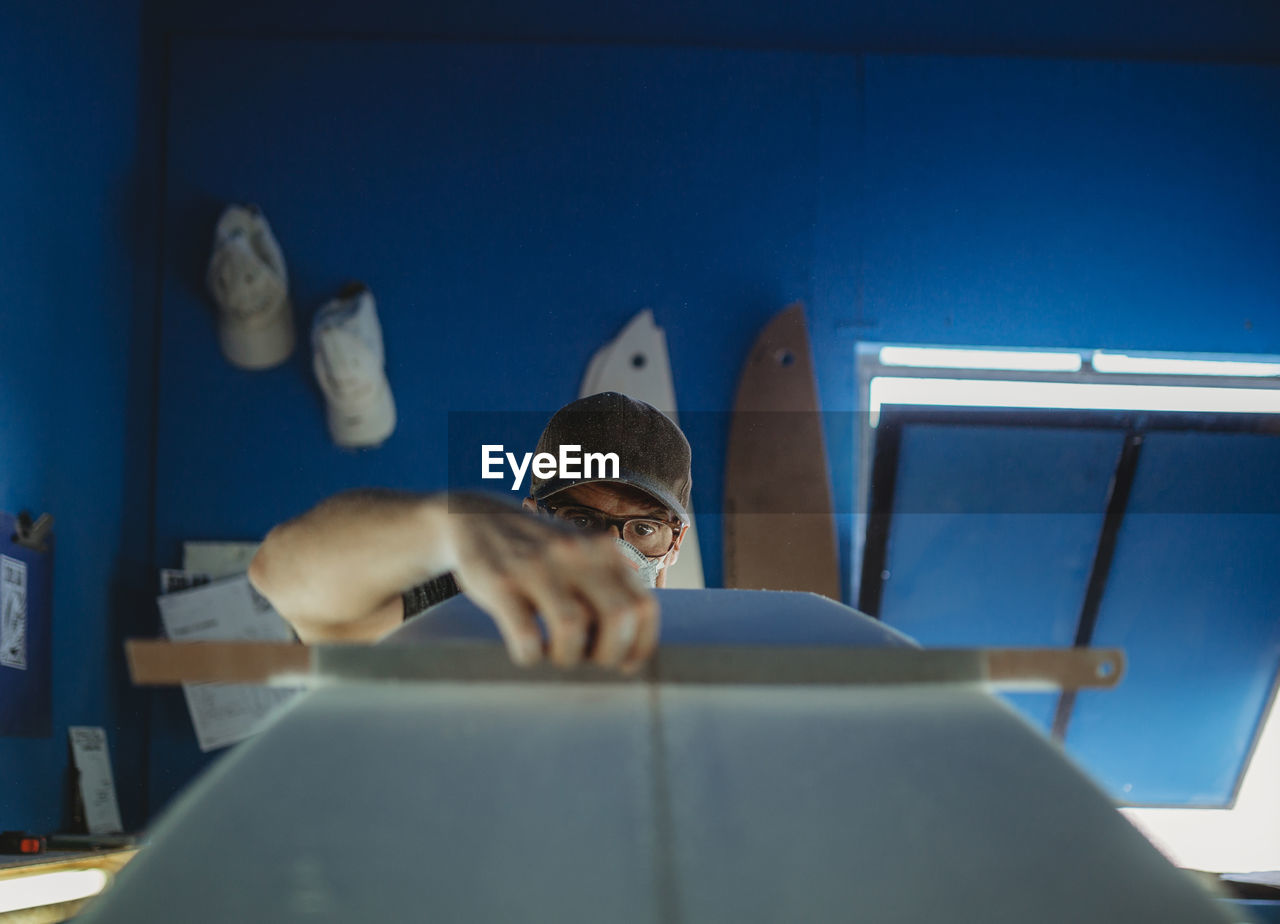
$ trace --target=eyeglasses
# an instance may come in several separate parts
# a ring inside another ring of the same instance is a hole
[[[679,523],[673,524],[663,520],[650,517],[632,517],[628,518],[612,517],[594,508],[582,506],[554,506],[539,502],[539,510],[584,532],[605,532],[616,527],[622,539],[632,545],[647,557],[659,557],[670,551],[681,528]]]

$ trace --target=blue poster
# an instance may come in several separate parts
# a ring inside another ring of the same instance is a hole
[[[48,551],[38,551],[15,542],[16,518],[0,511],[0,736],[44,737],[51,735],[51,657],[52,541],[47,539]]]

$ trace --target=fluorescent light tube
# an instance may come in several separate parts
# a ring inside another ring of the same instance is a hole
[[[1230,360],[1185,359],[1136,356],[1102,351],[1096,351],[1091,355],[1094,370],[1105,373],[1123,373],[1222,376],[1257,377],[1280,376],[1280,363]]]
[[[882,365],[924,368],[944,368],[1013,371],[1049,371],[1076,372],[1082,368],[1082,357],[1076,352],[1057,352],[922,347],[884,346],[879,350],[879,361]]]
[[[101,892],[108,882],[107,874],[99,869],[88,869],[45,873],[0,880],[0,914],[88,898]]]
[[[1280,413],[1280,389],[1186,386],[1074,383],[877,376],[870,380],[869,399],[872,427],[878,423],[880,407],[886,404],[927,406],[1170,411],[1179,412]]]

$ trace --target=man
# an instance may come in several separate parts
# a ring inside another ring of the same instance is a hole
[[[664,587],[667,568],[676,562],[689,521],[690,445],[668,417],[649,405],[609,391],[570,403],[551,417],[536,450],[556,455],[561,446],[579,446],[581,453],[617,454],[617,472],[540,477],[536,467],[522,510],[484,494],[418,495],[386,491],[347,491],[271,531],[250,566],[249,577],[305,642],[374,641],[420,610],[453,592],[453,582],[493,618],[515,663],[530,665],[546,656],[564,668],[586,660],[631,672],[653,653],[657,642],[660,613],[649,586]]]

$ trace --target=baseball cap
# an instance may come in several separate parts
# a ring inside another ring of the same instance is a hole
[[[330,434],[336,445],[347,448],[371,448],[381,444],[393,433],[396,423],[395,404],[385,372],[383,337],[372,292],[363,283],[352,283],[318,310],[312,325],[313,368],[325,400]]]
[[[224,210],[215,229],[213,250],[208,267],[207,282],[218,308],[218,334],[223,353],[232,364],[248,370],[266,369],[280,364],[293,352],[295,337],[284,257],[265,217],[257,207],[232,204]]]
[[[689,522],[688,508],[691,489],[691,449],[683,433],[666,415],[649,404],[615,392],[603,392],[579,399],[560,409],[549,421],[538,442],[536,452],[556,455],[561,445],[579,445],[582,453],[615,453],[619,458],[618,478],[587,477],[563,478],[558,475],[547,479],[532,476],[531,495],[535,501],[541,501],[560,491],[579,484],[598,483],[620,483],[639,489],[673,511],[684,524]]]

